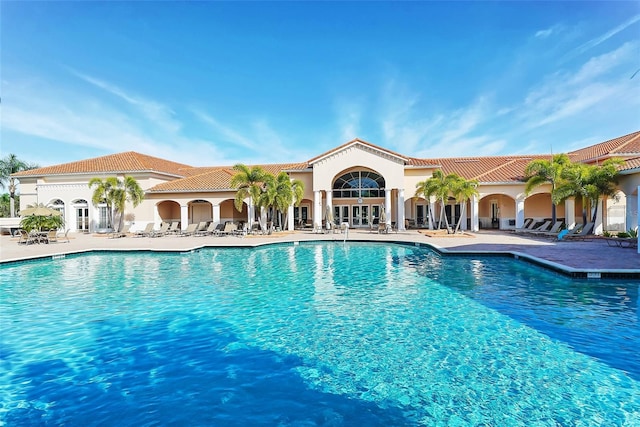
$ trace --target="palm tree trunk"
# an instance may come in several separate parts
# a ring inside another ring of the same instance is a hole
[[[466,201],[465,203],[461,203],[461,208],[460,217],[455,228],[454,233],[454,234],[458,232],[460,228],[463,217],[464,219],[466,207]]]

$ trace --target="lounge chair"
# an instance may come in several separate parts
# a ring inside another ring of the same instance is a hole
[[[615,246],[623,248],[638,248],[638,238],[610,237],[606,237],[604,238],[609,246]]]
[[[163,237],[168,232],[170,225],[169,223],[163,222],[159,230],[153,230],[149,233],[149,237]]]
[[[525,220],[522,228],[516,228],[515,230],[517,233],[522,232],[527,232],[533,230],[534,226],[539,222],[531,218],[524,219]]]
[[[583,241],[587,240],[591,240],[593,236],[590,234],[594,227],[594,223],[588,222],[577,232],[572,233],[568,233],[562,237],[558,236],[559,239],[563,241],[572,240],[579,240]],[[577,230],[577,227],[573,229],[573,230]]]
[[[139,230],[134,233],[134,236],[139,237],[148,237],[154,230],[155,223],[148,223],[145,228],[144,230]]]
[[[210,235],[215,233],[216,225],[214,222],[211,222],[207,228],[203,230],[196,229],[194,233],[195,236],[203,236]]]
[[[195,235],[194,234],[198,226],[198,224],[196,223],[192,223],[187,226],[187,228],[179,233],[178,236],[183,237]]]
[[[167,229],[167,234],[175,234],[179,233],[180,230],[179,229],[180,222],[178,221],[173,221],[170,226],[168,230]]]
[[[263,232],[259,223],[258,222],[254,222],[251,227],[250,231],[248,232],[251,234],[263,234]],[[223,227],[224,229],[224,226]]]
[[[546,232],[549,228],[551,225],[551,221],[549,220],[545,220],[540,226],[536,227],[531,230],[527,230],[523,231],[524,233],[529,234],[533,234],[541,232]]]
[[[556,221],[550,229],[546,231],[531,231],[530,234],[543,236],[546,237],[557,237],[564,222],[563,220],[558,220],[560,221]]]
[[[129,224],[125,224],[122,230],[117,232],[113,232],[109,233],[109,237],[112,238],[117,238],[126,237],[126,236],[130,231],[131,225]]]
[[[222,236],[223,236],[235,234],[236,230],[237,230],[237,226],[235,223],[231,222],[226,222],[224,226],[224,229],[217,235]]]

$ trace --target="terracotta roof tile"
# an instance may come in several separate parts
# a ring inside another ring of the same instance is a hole
[[[68,163],[50,166],[19,172],[12,176],[19,177],[76,174],[105,173],[126,173],[151,171],[163,173],[176,176],[185,176],[186,172],[193,167],[188,165],[175,162],[130,151]]]
[[[231,165],[222,167],[206,168],[196,168],[204,171],[204,172],[168,182],[159,184],[148,190],[151,192],[175,192],[198,191],[213,191],[228,190],[232,189],[231,182],[231,178],[236,172]],[[287,163],[281,164],[255,165],[261,167],[268,172],[272,174],[276,174],[284,170],[304,170],[309,166],[305,163]],[[253,167],[254,165],[248,165],[248,167]]]
[[[607,158],[619,156],[623,157],[640,155],[640,130],[633,133],[613,139],[568,153],[573,161],[580,162],[587,162],[606,159]]]
[[[531,160],[539,158],[546,158],[546,155],[533,155],[529,156],[504,156],[482,157],[442,158],[433,160],[441,165],[441,168],[445,174],[455,173],[467,179],[475,179],[481,182],[520,182],[524,176],[524,171],[527,165]]]
[[[625,163],[624,165],[620,167],[620,171],[624,171],[629,170],[636,169],[640,168],[640,156],[636,157],[630,158],[625,159]]]

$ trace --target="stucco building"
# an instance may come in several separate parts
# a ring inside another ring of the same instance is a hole
[[[329,211],[337,223],[347,222],[351,228],[368,227],[379,218],[383,209],[388,222],[401,230],[407,227],[433,227],[429,210],[438,217],[440,208],[435,201],[415,196],[416,183],[429,178],[435,170],[457,174],[465,178],[479,180],[479,196],[468,201],[461,223],[463,229],[477,230],[483,228],[513,229],[522,227],[526,218],[543,219],[551,216],[550,186],[540,186],[527,196],[523,180],[525,167],[533,159],[550,157],[550,155],[526,155],[446,158],[417,158],[395,152],[359,139],[355,139],[306,161],[295,163],[260,165],[273,174],[283,171],[305,183],[304,198],[299,206],[289,208],[285,228],[321,226]],[[145,192],[145,200],[138,207],[128,206],[125,211],[125,221],[133,223],[132,230],[141,229],[150,222],[180,221],[183,229],[190,223],[236,221],[251,223],[260,215],[247,199],[241,212],[234,207],[235,189],[231,187],[232,166],[195,167],[134,152],[126,152],[21,172],[12,175],[20,181],[20,207],[42,202],[63,212],[67,229],[91,232],[108,227],[105,205],[91,203],[92,190],[87,185],[91,178],[121,177],[128,175],[136,179]],[[571,161],[596,164],[612,157],[624,158],[626,164],[621,168],[618,198],[601,201],[595,228],[596,234],[606,230],[621,231],[638,226],[638,189],[640,185],[640,131],[568,153]],[[570,199],[557,208],[557,217],[564,219],[569,228],[582,221],[581,200]],[[457,223],[461,214],[460,206],[451,198],[444,209],[450,223]]]

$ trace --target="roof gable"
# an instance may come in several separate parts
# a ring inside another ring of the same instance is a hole
[[[361,146],[371,151],[380,153],[385,156],[389,156],[397,159],[406,164],[409,162],[409,159],[405,156],[362,140],[356,138],[350,141],[324,153],[309,160],[307,163],[311,165],[338,153],[346,150],[354,146]]]
[[[568,153],[573,161],[587,163],[614,157],[634,157],[640,155],[640,130],[633,133],[616,138]]]

